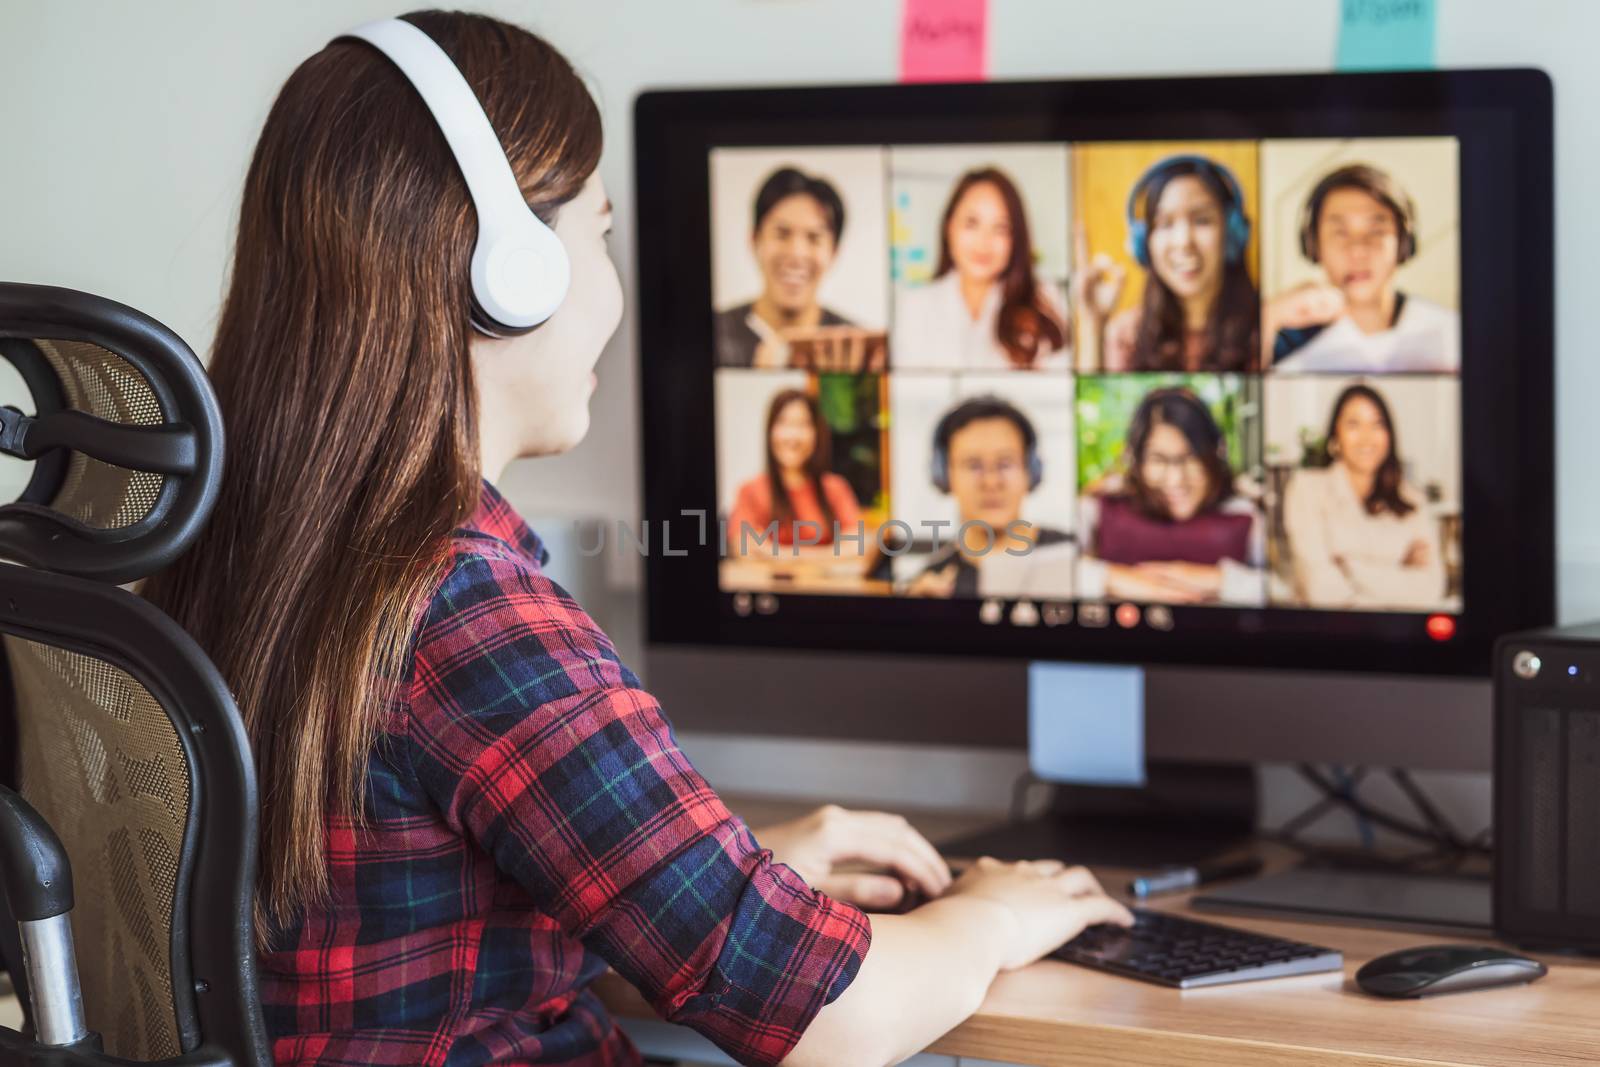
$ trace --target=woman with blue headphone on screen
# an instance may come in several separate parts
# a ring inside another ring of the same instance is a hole
[[[1078,239],[1076,297],[1085,325],[1079,367],[1113,372],[1166,370],[1199,371],[1255,370],[1259,359],[1259,298],[1246,263],[1251,231],[1241,187],[1232,172],[1216,161],[1197,155],[1177,155],[1162,159],[1144,172],[1131,189],[1126,209],[1129,254],[1147,273],[1140,305],[1113,314],[1126,280],[1124,270],[1103,253],[1091,259],[1081,224]]]
[[[491,483],[514,458],[562,453],[586,435],[596,360],[620,320],[622,292],[605,244],[612,211],[596,172],[602,144],[598,108],[566,59],[533,34],[486,17],[432,11],[365,26],[331,43],[292,73],[270,111],[247,174],[234,263],[210,366],[230,434],[222,497],[203,539],[147,592],[205,645],[235,694],[254,742],[262,800],[257,932],[262,995],[277,1062],[638,1064],[639,1058],[589,987],[609,966],[635,985],[662,1016],[697,1028],[744,1063],[886,1063],[909,1055],[973,1012],[997,972],[1031,963],[1092,923],[1131,921],[1085,871],[1055,863],[981,863],[954,881],[933,848],[896,816],[830,809],[756,834],[729,812],[679,749],[661,711],[583,609],[542,573],[543,545]],[[909,914],[867,916],[855,905],[893,906],[905,885],[935,899]],[[887,872],[863,877],[835,871],[847,859]]]

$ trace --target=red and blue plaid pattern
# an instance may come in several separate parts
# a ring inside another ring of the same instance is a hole
[[[406,699],[370,760],[364,829],[329,818],[330,899],[274,933],[260,964],[266,1016],[278,1063],[464,1065],[494,1063],[637,1064],[640,1058],[588,987],[608,964],[638,988],[663,1017],[698,1029],[740,1062],[775,1064],[789,1052],[816,1013],[848,986],[868,948],[871,929],[861,912],[817,893],[768,854],[688,763],[654,701],[618,660],[607,637],[562,589],[540,573],[545,554],[538,540],[499,494],[486,484],[478,513],[454,538],[452,565],[420,624]]]

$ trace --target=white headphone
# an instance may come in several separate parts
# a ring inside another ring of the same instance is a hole
[[[399,18],[365,24],[344,35],[366,41],[388,57],[416,89],[441,129],[468,187],[480,228],[471,263],[474,328],[491,337],[526,333],[555,314],[570,285],[570,260],[555,232],[534,214],[524,199],[498,136],[474,93],[449,56],[424,31]]]

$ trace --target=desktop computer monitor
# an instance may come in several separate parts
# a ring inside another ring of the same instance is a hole
[[[646,563],[650,668],[680,723],[724,729],[998,744],[1020,739],[1019,660],[1144,664],[1153,757],[1233,760],[1311,759],[1440,766],[1487,765],[1487,672],[1496,635],[1554,621],[1551,91],[1540,71],[1494,71],[649,92],[635,106],[645,517],[657,539]]]

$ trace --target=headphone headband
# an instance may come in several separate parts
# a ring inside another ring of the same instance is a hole
[[[1130,254],[1141,267],[1149,268],[1148,239],[1150,219],[1138,217],[1139,198],[1161,173],[1184,165],[1215,175],[1223,186],[1230,203],[1223,205],[1225,216],[1225,257],[1230,264],[1242,261],[1249,243],[1250,223],[1244,212],[1245,200],[1242,187],[1233,173],[1227,166],[1207,157],[1193,154],[1176,154],[1162,158],[1146,169],[1131,187],[1125,210],[1129,233],[1128,244]]]
[[[1193,154],[1176,154],[1162,158],[1146,169],[1131,189],[1125,212],[1132,219],[1137,210],[1139,196],[1161,172],[1185,165],[1215,173],[1224,186],[1235,207],[1242,209],[1245,203],[1242,188],[1229,168],[1207,157]]]
[[[365,41],[389,58],[417,91],[441,131],[467,185],[478,222],[478,236],[472,260],[473,297],[489,323],[474,323],[484,332],[524,333],[551,317],[561,302],[570,282],[570,262],[558,237],[526,204],[500,140],[470,85],[444,50],[425,32],[403,19],[385,19],[360,26],[344,35]]]
[[[993,395],[988,395],[967,400],[946,412],[935,426],[932,453],[930,460],[930,477],[934,487],[947,494],[951,491],[949,459],[949,446],[953,437],[960,429],[951,429],[951,423],[974,405],[982,404],[991,409],[984,414],[964,421],[962,426],[987,418],[1004,418],[1015,425],[1024,440],[1026,466],[1029,479],[1029,493],[1037,488],[1043,476],[1042,459],[1039,452],[1037,432],[1025,413],[1004,399]]]
[[[1405,190],[1392,182],[1386,174],[1368,165],[1358,164],[1341,167],[1323,176],[1317,183],[1301,207],[1299,225],[1299,241],[1302,255],[1314,264],[1321,264],[1320,242],[1316,231],[1323,204],[1332,193],[1344,188],[1356,189],[1380,201],[1395,215],[1397,227],[1397,265],[1404,265],[1417,255],[1416,204]],[[1351,173],[1357,169],[1380,175],[1383,188],[1373,189],[1368,182],[1355,179]]]

